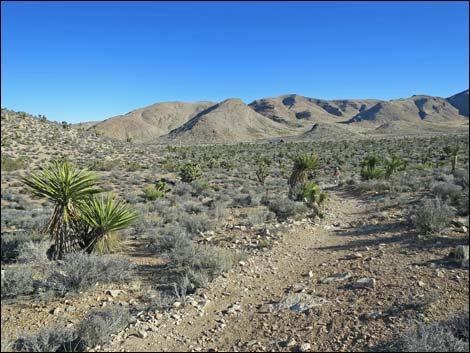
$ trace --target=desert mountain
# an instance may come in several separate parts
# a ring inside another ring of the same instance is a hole
[[[459,113],[459,114],[464,116],[469,117],[469,91],[467,88],[467,90],[454,95],[448,98],[447,97],[447,101],[457,109],[458,109]]]
[[[203,111],[181,126],[160,139],[161,142],[169,142],[186,144],[201,143],[219,143],[246,142],[273,137],[284,136],[297,133],[295,129],[269,119],[255,111],[239,99],[228,99]]]
[[[422,123],[450,123],[454,122],[458,124],[464,121],[464,116],[459,114],[459,110],[443,98],[423,95],[417,95],[404,99],[398,99],[387,101],[382,101],[359,113],[350,119],[347,123],[358,123],[365,126],[373,127],[377,127],[396,121],[419,124]]]
[[[202,111],[216,103],[203,101],[194,103],[172,102],[158,103],[150,106],[132,111],[126,114],[110,118],[94,125],[90,128],[103,132],[106,136],[125,141],[128,137],[140,142],[152,141],[161,136],[182,125]]]
[[[322,138],[325,134],[329,138],[352,137],[356,134],[418,134],[422,132],[432,133],[468,130],[468,89],[447,99],[425,95],[416,95],[409,98],[386,101],[373,99],[324,100],[293,94],[256,100],[247,105],[239,99],[228,99],[219,103],[205,101],[192,103],[175,102],[159,103],[96,123],[87,125],[91,129],[100,131],[106,136],[121,140],[131,139],[136,142],[193,144],[198,143],[220,143],[264,140],[277,137],[285,137],[291,139],[312,139]]]
[[[337,121],[343,121],[354,116],[360,112],[369,108],[380,101],[377,100],[331,100],[331,101],[312,98],[293,94],[289,95],[285,95],[273,98],[267,98],[256,100],[249,105],[252,109],[274,121],[282,123],[291,126],[301,127],[306,126],[311,127],[313,122],[323,122],[329,123]]]

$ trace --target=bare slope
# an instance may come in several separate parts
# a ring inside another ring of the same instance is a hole
[[[312,122],[332,122],[349,119],[360,112],[369,108],[380,101],[377,100],[332,100],[330,101],[306,97],[294,94],[290,94],[272,98],[266,98],[254,101],[250,105],[255,111],[273,120],[290,126],[307,127],[311,127]]]
[[[256,112],[239,99],[228,99],[201,112],[186,123],[160,139],[161,142],[192,144],[244,142],[248,142],[270,137],[285,136],[297,133],[295,129],[287,127],[285,125],[275,122]]]
[[[416,95],[406,99],[399,99],[388,101],[383,101],[376,104],[370,108],[359,113],[349,120],[348,123],[356,123],[370,127],[377,127],[385,124],[389,124],[397,121],[411,123],[420,125],[422,123],[448,123],[463,124],[465,117],[460,115],[458,110],[445,99],[439,97],[435,97],[423,95]]]
[[[202,111],[215,103],[203,101],[194,103],[174,102],[158,103],[147,107],[135,110],[126,114],[110,118],[93,126],[91,128],[100,131],[106,136],[121,140],[126,140],[129,136],[132,140],[144,142],[152,141],[159,137],[180,126]]]
[[[464,91],[447,98],[447,101],[458,110],[460,115],[466,116],[468,119],[469,115],[469,91],[468,89]]]

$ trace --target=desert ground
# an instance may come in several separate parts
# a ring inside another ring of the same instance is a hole
[[[1,237],[2,285],[1,325],[2,351],[400,351],[441,350],[468,351],[469,272],[468,267],[468,175],[469,149],[468,124],[462,128],[404,136],[399,133],[348,138],[329,137],[269,141],[264,135],[254,142],[184,146],[108,137],[97,129],[54,123],[26,113],[2,109]],[[111,193],[136,214],[136,222],[113,234],[111,251],[72,252],[59,259],[50,259],[51,239],[43,231],[54,209],[53,200],[33,194],[22,178],[51,167],[53,161],[66,162],[96,174],[102,194]],[[342,173],[335,184],[333,170],[338,165]]]

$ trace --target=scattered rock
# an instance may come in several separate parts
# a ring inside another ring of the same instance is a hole
[[[60,307],[56,307],[58,308],[55,308],[51,310],[50,311],[51,314],[56,315],[57,315],[62,312],[62,309]]]
[[[298,312],[304,312],[311,308],[318,307],[329,302],[324,298],[304,293],[290,293],[279,301],[276,305],[276,309],[282,310],[287,309]]]
[[[368,313],[364,314],[364,318],[367,320],[372,319],[376,319],[382,315],[382,312],[379,310],[374,310]]]
[[[321,281],[322,284],[326,284],[335,281],[342,281],[351,278],[351,275],[347,272],[340,272],[326,278]]]
[[[459,245],[452,251],[451,256],[456,262],[461,262],[464,260],[468,260],[469,258],[469,246],[467,245]]]
[[[369,278],[365,277],[358,280],[353,284],[353,288],[359,289],[364,288],[374,288],[376,284],[376,280],[373,278]]]
[[[358,253],[354,253],[347,256],[347,259],[359,259],[363,258],[363,255],[362,254],[357,252]]]
[[[106,293],[107,294],[111,296],[113,298],[115,298],[120,294],[125,292],[122,290],[116,289],[112,289],[114,290],[107,290]]]
[[[285,342],[286,347],[292,347],[296,345],[297,343],[294,337],[290,337],[286,342],[286,344]]]
[[[311,350],[311,345],[308,343],[304,343],[300,345],[298,350],[301,352],[310,352]]]

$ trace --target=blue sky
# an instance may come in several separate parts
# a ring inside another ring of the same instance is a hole
[[[424,94],[446,97],[469,88],[469,27],[468,2],[181,2],[2,2],[1,41],[1,106],[11,109],[46,115],[50,120],[74,122],[100,120],[161,101],[190,101],[205,100],[218,101],[231,97],[239,97],[248,103],[255,99],[293,93],[319,98],[373,98],[388,99]]]

